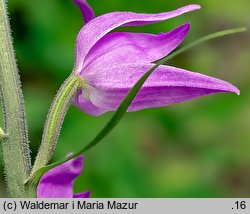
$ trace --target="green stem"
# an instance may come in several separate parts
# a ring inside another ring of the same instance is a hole
[[[10,197],[25,197],[25,188],[24,184],[28,177],[29,177],[31,165],[30,160],[30,154],[28,144],[27,128],[26,124],[24,106],[23,96],[14,53],[10,31],[5,0],[0,0],[0,93],[4,116],[4,132],[6,135],[1,141],[1,149],[2,149],[8,193]]]
[[[82,83],[82,80],[74,71],[63,84],[57,93],[52,104],[49,112],[47,118],[44,129],[41,145],[32,170],[32,174],[39,169],[45,166],[49,161],[55,149],[56,144],[58,140],[59,133],[62,125],[63,120],[68,109],[70,105],[72,99],[77,91],[80,87]]]

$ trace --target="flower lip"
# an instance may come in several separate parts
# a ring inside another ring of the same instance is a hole
[[[231,84],[222,80],[182,69],[169,66],[159,66],[151,75],[144,84],[127,111],[136,111],[141,109],[165,106],[174,104],[210,94],[224,92],[232,92],[238,94],[239,90]],[[89,100],[83,99],[82,93],[79,93],[73,103],[85,112],[94,115],[99,115],[108,111],[115,111],[128,92],[144,73],[148,71],[154,65],[151,63],[128,63],[126,64],[121,64],[103,68],[102,70],[96,70],[95,75],[88,76],[91,80],[91,84],[93,85],[93,89],[87,92],[88,94]]]

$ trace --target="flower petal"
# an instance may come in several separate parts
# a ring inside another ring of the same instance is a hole
[[[89,198],[90,197],[90,193],[92,192],[88,191],[85,191],[87,192],[78,193],[73,195],[73,198]]]
[[[78,157],[60,165],[50,170],[43,175],[38,185],[37,190],[37,197],[40,198],[73,198],[73,186],[75,178],[80,175],[82,170],[83,164],[83,157],[82,155]]]
[[[199,9],[201,6],[194,4],[185,6],[173,11],[155,14],[143,14],[128,12],[114,12],[102,15],[94,19],[90,22],[85,25],[80,31],[77,38],[76,47],[76,62],[75,66],[78,73],[80,73],[83,66],[84,59],[90,50],[96,43],[98,41],[106,34],[114,29],[123,25],[127,25],[129,26],[150,24],[169,19],[180,15],[184,13]]]
[[[111,33],[106,35],[96,43],[90,51],[85,60],[85,69],[88,65],[93,66],[109,66],[110,64],[129,63],[136,62],[134,63],[145,62],[153,62],[167,55],[173,51],[184,39],[189,31],[190,26],[189,22],[167,33],[162,33],[158,35],[149,34],[143,33],[129,33],[123,32]]]
[[[85,24],[87,23],[95,17],[93,16],[95,16],[93,11],[91,7],[89,5],[86,0],[73,0],[77,6],[78,6],[82,13]]]
[[[211,77],[182,69],[169,66],[161,66],[156,69],[146,81],[127,111],[135,111],[146,108],[158,107],[165,106],[193,99],[197,97],[204,96],[210,94],[222,92],[233,92],[239,94],[239,90],[234,86],[224,81]],[[87,78],[90,82],[91,87],[83,91],[83,95],[81,94],[78,95],[78,102],[74,104],[84,111],[85,109],[83,98],[84,100],[86,96],[95,108],[90,114],[94,115],[98,115],[105,112],[116,110],[119,105],[128,92],[144,73],[148,71],[153,65],[149,63],[129,63],[127,64],[117,65],[88,73]]]

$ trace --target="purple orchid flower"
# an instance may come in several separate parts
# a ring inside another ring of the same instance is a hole
[[[74,104],[85,112],[92,115],[99,115],[109,111],[115,111],[128,92],[144,73],[154,66],[154,62],[169,54],[185,39],[190,27],[189,23],[182,25],[167,33],[161,33],[157,35],[142,33],[116,32],[109,32],[121,26],[135,26],[155,23],[175,17],[187,12],[199,9],[201,6],[193,4],[185,6],[173,11],[155,14],[141,14],[129,12],[113,12],[94,18],[94,12],[85,0],[73,0],[81,10],[86,25],[80,31],[77,38],[76,47],[76,59],[74,71],[83,78],[83,88],[77,94],[73,101]],[[136,111],[142,109],[169,105],[189,100],[210,94],[222,92],[233,92],[239,95],[239,90],[234,86],[229,83],[215,78],[174,67],[163,65],[156,69],[146,81],[130,106],[128,111]],[[83,157],[82,155],[50,170],[42,176],[37,188],[37,198],[87,198],[91,195],[89,191],[76,194],[73,193],[73,187],[75,178],[81,174],[83,163]]]
[[[95,18],[93,11],[85,0],[74,0],[81,10],[83,14],[86,24],[79,32],[76,43],[76,53],[75,72],[81,76],[84,82],[83,89],[76,96],[73,100],[74,105],[90,115],[99,115],[109,111],[115,111],[128,92],[144,73],[148,71],[154,65],[154,61],[158,60],[172,52],[184,39],[189,31],[190,26],[189,22],[167,33],[161,33],[157,35],[142,33],[118,32],[109,32],[121,26],[135,26],[155,23],[175,17],[187,12],[199,9],[201,6],[193,4],[185,6],[173,11],[155,14],[143,14],[128,12],[114,12],[105,14]],[[155,70],[144,84],[127,111],[135,111],[146,108],[158,107],[165,106],[189,100],[210,94],[222,92],[233,92],[239,95],[239,90],[234,86],[224,81],[211,77],[179,68],[168,66],[161,66]]]
[[[81,174],[84,159],[82,154],[81,156],[80,156],[60,165],[50,170],[43,175],[38,185],[37,190],[37,197],[40,198],[89,198],[90,194],[90,191],[74,194],[73,191],[74,180]]]

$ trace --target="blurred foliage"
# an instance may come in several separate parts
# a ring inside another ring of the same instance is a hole
[[[86,153],[83,173],[76,182],[75,191],[92,190],[92,197],[250,197],[250,133],[248,129],[250,120],[250,77],[249,73],[250,61],[250,36],[248,31],[247,33],[230,36],[210,42],[175,58],[169,64],[217,77],[233,83],[241,89],[240,97],[233,94],[221,94],[213,95],[177,105],[155,109],[149,109],[127,114],[115,130],[101,143],[92,150]],[[59,86],[72,70],[74,62],[74,48],[76,36],[83,23],[80,12],[71,0],[38,0],[34,1],[18,0],[9,0],[9,11],[16,55],[23,86],[33,161],[38,149],[47,112],[54,95]],[[224,0],[219,1],[215,0],[191,2],[200,3],[203,9],[157,24],[139,27],[126,27],[118,30],[156,33],[168,31],[173,28],[186,22],[190,21],[192,26],[191,31],[184,44],[209,33],[230,28],[245,26],[250,28],[249,0],[230,1]],[[72,106],[66,117],[53,161],[61,159],[69,152],[74,152],[90,141],[103,126],[111,116],[111,112],[99,117],[93,117],[85,114]],[[190,3],[188,0],[177,1],[171,0],[142,0],[108,0],[110,1],[88,0],[98,16],[111,11],[129,11],[151,13],[171,10]],[[5,196],[3,173],[0,173],[0,198]]]

